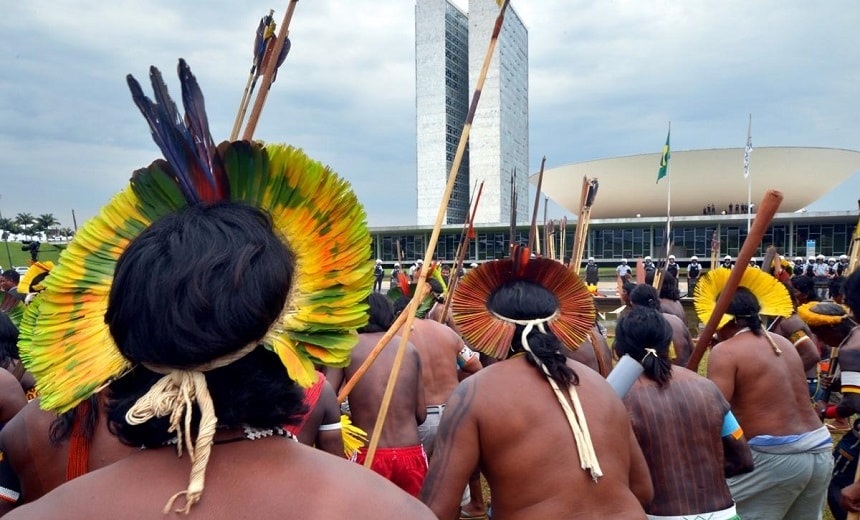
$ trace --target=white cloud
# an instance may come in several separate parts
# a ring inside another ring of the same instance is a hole
[[[550,165],[660,150],[668,121],[672,121],[674,149],[743,146],[748,114],[752,113],[755,145],[793,145],[859,148],[860,122],[856,109],[856,85],[860,84],[859,11],[851,0],[812,4],[797,0],[746,2],[740,0],[669,2],[665,0],[549,0],[529,2],[515,0],[512,4],[529,29],[531,163],[535,171],[543,154]],[[147,164],[159,154],[128,94],[124,75],[131,73],[145,84],[149,65],[159,66],[175,96],[179,91],[174,72],[177,57],[185,57],[201,82],[215,138],[228,136],[249,68],[254,28],[272,4],[218,0],[111,2],[57,0],[48,7],[23,1],[6,6],[0,25],[0,151],[6,159],[2,173],[0,208],[7,214],[54,212],[67,225],[69,207],[90,216],[127,180],[134,168]],[[415,223],[414,2],[405,0],[317,0],[297,3],[290,30],[293,48],[272,90],[256,135],[266,140],[291,142],[334,168],[351,181],[365,205],[372,225],[407,225]],[[853,192],[842,203],[847,210],[856,208]],[[21,179],[38,180],[40,195],[34,197],[32,184]],[[274,6],[279,23],[287,2]],[[465,9],[468,0],[456,0]]]

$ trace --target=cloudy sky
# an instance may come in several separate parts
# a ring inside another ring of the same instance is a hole
[[[530,33],[530,165],[535,172],[544,154],[549,167],[580,161],[660,151],[671,119],[673,150],[744,146],[748,114],[752,113],[754,146],[809,146],[860,149],[860,10],[854,0],[815,2],[796,0],[655,1],[649,0],[512,0]],[[253,0],[56,1],[7,3],[0,24],[0,206],[3,215],[52,213],[71,228],[73,209],[79,226],[126,184],[131,172],[159,156],[145,122],[132,103],[124,78],[129,72],[145,83],[149,64],[161,68],[174,95],[179,91],[174,69],[179,56],[187,59],[205,94],[213,136],[218,140],[228,137],[250,65],[252,38],[259,18],[272,7],[279,22],[287,6]],[[308,0],[298,3],[290,29],[293,48],[271,92],[255,137],[296,145],[348,178],[364,203],[372,226],[415,225],[414,0]],[[810,209],[856,209],[860,174]]]

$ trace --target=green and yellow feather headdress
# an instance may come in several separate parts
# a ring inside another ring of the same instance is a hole
[[[794,311],[793,305],[787,289],[780,281],[759,269],[746,267],[738,287],[749,289],[757,299],[761,308],[760,314],[773,317],[779,316],[786,317],[790,316]],[[699,319],[704,323],[708,323],[716,305],[717,300],[725,287],[732,271],[728,269],[714,269],[701,276],[695,287],[694,294],[694,306]],[[728,313],[724,313],[717,327],[717,331],[735,317]]]
[[[325,166],[307,157],[301,150],[288,146],[243,141],[214,143],[209,132],[202,94],[188,66],[180,59],[179,70],[185,116],[180,116],[157,69],[150,69],[155,101],[146,97],[132,76],[128,76],[133,98],[150,124],[152,135],[166,158],[134,172],[129,184],[80,229],[46,280],[37,304],[29,307],[22,322],[21,353],[26,367],[36,377],[43,408],[64,412],[131,367],[115,345],[104,319],[116,262],[136,236],[157,220],[188,205],[213,203],[226,200],[254,205],[270,213],[275,228],[296,255],[296,267],[291,292],[280,319],[261,343],[278,354],[292,379],[307,387],[315,380],[314,363],[344,367],[358,338],[355,329],[367,324],[366,299],[372,288],[373,273],[369,253],[370,239],[364,211],[348,183]]]

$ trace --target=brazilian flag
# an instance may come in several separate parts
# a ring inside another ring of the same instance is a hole
[[[668,164],[670,157],[670,136],[671,130],[668,130],[666,142],[663,148],[661,157],[660,162],[660,167],[658,172],[657,183],[659,183],[660,179],[666,176],[668,171]]]

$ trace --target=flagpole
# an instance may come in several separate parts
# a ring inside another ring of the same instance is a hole
[[[748,196],[747,213],[748,211],[747,228],[749,233],[751,222],[751,191],[750,162],[750,155],[752,151],[751,134],[751,113],[749,116],[748,135],[747,144],[746,144],[744,161],[745,175],[748,182]]]
[[[665,240],[666,242],[666,254],[667,262],[670,251],[671,244],[670,235],[671,209],[671,175],[669,175],[669,162],[667,159],[666,169],[667,167],[667,179],[668,183],[667,188],[667,211],[666,234]],[[668,135],[671,133],[671,120],[669,123]],[[666,141],[668,142],[668,136]]]

